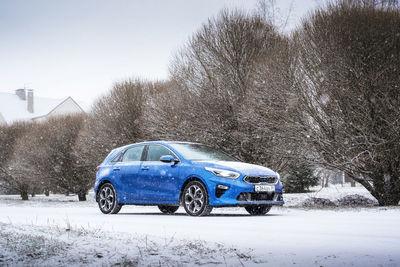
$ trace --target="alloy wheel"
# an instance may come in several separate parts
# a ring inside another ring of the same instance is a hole
[[[198,213],[202,208],[204,204],[204,195],[201,188],[199,186],[195,185],[191,185],[187,190],[185,194],[185,204],[188,210],[192,213]]]
[[[108,211],[110,211],[114,203],[115,196],[110,187],[103,187],[100,193],[100,205],[101,209],[107,212]]]
[[[115,214],[119,212],[122,206],[122,205],[117,202],[117,200],[116,193],[114,187],[110,184],[108,183],[103,185],[100,189],[98,197],[98,201],[99,207],[102,212],[106,214]]]
[[[206,188],[201,182],[195,181],[191,181],[185,188],[182,199],[183,205],[187,213],[192,216],[203,216],[207,215],[211,212],[212,208],[209,204],[209,200]]]

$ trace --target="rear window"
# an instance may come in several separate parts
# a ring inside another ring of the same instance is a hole
[[[126,150],[122,157],[122,161],[125,162],[136,161],[140,161],[142,156],[144,146],[142,145],[140,146],[135,146],[130,148]]]

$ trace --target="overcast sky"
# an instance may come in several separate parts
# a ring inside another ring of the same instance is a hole
[[[34,89],[36,95],[58,98],[71,97],[90,103],[99,96],[109,90],[114,82],[133,77],[140,77],[150,79],[168,79],[168,64],[174,52],[210,17],[215,16],[223,7],[239,8],[251,11],[256,7],[257,0],[145,0],[62,0],[0,0],[0,92],[12,92],[16,89],[25,87]],[[316,0],[304,1],[294,0],[287,31],[294,28],[303,16],[316,5]],[[288,13],[291,0],[278,1],[277,6],[284,17]]]

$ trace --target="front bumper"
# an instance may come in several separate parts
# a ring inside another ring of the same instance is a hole
[[[233,206],[238,206],[261,205],[278,205],[282,206],[284,203],[282,192],[282,185],[279,180],[275,185],[275,191],[268,193],[259,193],[255,192],[254,184],[249,184],[243,181],[242,177],[236,180],[232,180],[223,178],[213,178],[209,179],[208,187],[210,204],[210,205],[216,207]],[[226,190],[220,190],[217,188],[221,185],[227,186],[230,188]]]
[[[274,192],[269,193],[241,192],[237,198],[239,207],[240,206],[253,205],[283,205],[284,203],[282,193]]]
[[[281,201],[237,201],[239,202],[235,205],[238,206],[242,207],[244,206],[261,205],[276,206],[280,206],[284,205],[284,201],[283,200]]]

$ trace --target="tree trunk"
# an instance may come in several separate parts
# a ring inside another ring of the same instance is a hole
[[[356,183],[352,178],[350,182],[351,183],[351,187],[356,187]]]
[[[400,199],[400,187],[397,185],[400,179],[398,176],[392,175],[387,178],[385,175],[383,178],[381,172],[371,177],[374,186],[373,189],[370,185],[371,188],[366,187],[369,192],[376,198],[380,206],[395,206],[399,205]],[[356,178],[355,181],[359,182]],[[360,184],[364,185],[363,183]],[[371,184],[366,184],[369,185]]]
[[[399,205],[400,198],[397,196],[393,197],[386,197],[378,199],[379,206],[395,206]]]
[[[78,193],[78,197],[79,201],[86,201],[87,200],[86,197],[86,192],[82,193]]]
[[[47,188],[44,192],[45,196],[47,196],[48,197],[50,193],[48,189]]]
[[[399,205],[400,199],[400,194],[395,192],[393,192],[389,193],[376,195],[374,195],[377,200],[378,200],[379,206],[395,206]]]
[[[325,178],[323,187],[329,187],[329,178]]]
[[[390,184],[389,188],[393,190],[385,190],[383,186],[377,186],[377,185],[381,178],[379,175],[378,178],[373,179],[371,179],[375,181],[375,187],[372,187],[370,183],[363,179],[358,179],[354,177],[352,177],[354,180],[364,186],[375,198],[378,202],[380,207],[381,206],[395,206],[399,205],[400,199],[400,190],[396,189],[394,183]]]
[[[22,200],[28,200],[29,199],[28,196],[28,192],[26,191],[21,191],[20,195],[21,195]]]
[[[31,195],[33,197],[35,197],[36,194],[34,193],[36,192],[32,192]]]

